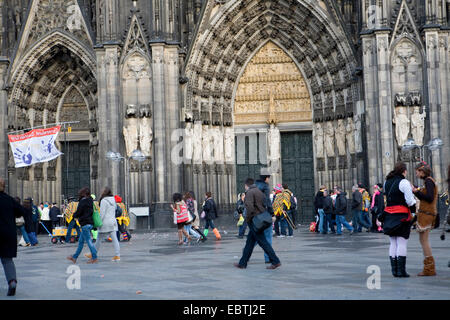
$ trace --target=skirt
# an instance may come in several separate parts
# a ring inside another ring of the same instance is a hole
[[[418,212],[417,218],[416,229],[419,233],[424,232],[431,230],[434,226],[436,219],[437,215],[429,213],[422,212]]]

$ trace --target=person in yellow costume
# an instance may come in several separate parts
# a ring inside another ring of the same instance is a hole
[[[64,215],[65,219],[68,224],[65,240],[66,243],[70,241],[71,237],[72,229],[75,227],[77,234],[74,240],[78,240],[80,233],[81,235],[81,230],[78,223],[73,219],[73,215],[76,211],[78,206],[78,202],[74,198],[70,198],[67,206],[64,212]]]
[[[116,195],[114,197],[117,205],[120,209],[116,211],[116,217],[118,224],[118,239],[120,239],[120,234],[122,234],[122,241],[130,241],[132,235],[128,232],[127,227],[129,226],[130,220],[126,207],[126,205],[122,202],[122,198],[120,196]]]

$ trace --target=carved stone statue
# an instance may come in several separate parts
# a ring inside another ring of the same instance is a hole
[[[213,159],[212,160],[211,143],[211,133],[209,128],[210,127],[206,125],[202,127],[202,155],[203,161],[207,164],[211,164]]]
[[[361,126],[362,126],[361,120],[361,116],[360,115],[356,115],[354,119],[355,129],[355,136],[354,134],[355,140],[355,152],[359,153],[363,151],[362,144],[362,130]]]
[[[196,164],[201,164],[202,162],[202,147],[203,139],[202,141],[203,130],[202,125],[200,121],[196,121],[194,124],[193,129],[193,137],[192,141],[193,147],[193,163]]]
[[[328,157],[333,157],[335,156],[334,145],[334,131],[333,122],[329,121],[325,123],[324,130],[325,145],[326,153]]]
[[[187,122],[184,131],[184,135],[183,142],[184,140],[183,152],[186,163],[190,163],[192,159],[193,155],[193,137],[194,131],[193,127],[192,122]]]
[[[413,112],[411,116],[411,130],[412,136],[414,140],[417,145],[423,145],[424,132],[425,124],[425,113],[420,113],[420,107],[415,106],[417,107],[413,107]]]
[[[395,124],[395,130],[397,142],[399,147],[402,147],[408,138],[410,120],[408,119],[407,112],[407,108],[403,107],[397,107],[395,111],[395,115],[393,119],[393,123]]]
[[[153,133],[151,127],[151,118],[147,117],[145,117],[140,119],[139,128],[139,138],[140,146],[141,150],[146,157],[151,157],[152,151],[151,146],[152,148]]]
[[[314,141],[315,139],[316,157],[319,158],[323,158],[324,156],[324,149],[323,144],[324,146],[324,141],[322,125],[322,124],[318,122],[315,124]]]
[[[234,132],[233,128],[231,128],[227,127],[226,129],[225,127],[224,138],[224,148],[225,146],[224,154],[225,162],[228,163],[233,163],[234,142],[235,137],[234,136]]]
[[[336,143],[338,151],[338,155],[343,157],[346,153],[346,147],[345,143],[346,133],[346,128],[344,124],[344,120],[340,119],[337,121],[338,123],[336,130]]]
[[[223,164],[224,160],[224,139],[223,132],[221,129],[215,128],[210,130],[211,134],[212,150],[213,148],[214,155],[213,159],[216,164]]]
[[[127,105],[126,116],[124,122],[123,133],[125,141],[127,155],[130,156],[133,151],[137,149],[138,145],[139,133],[139,121],[136,116],[137,110],[135,105]]]
[[[353,118],[349,118],[347,119],[346,132],[346,138],[348,149],[351,154],[355,153],[355,128],[353,120]]]
[[[280,132],[278,128],[276,127],[274,123],[271,123],[268,132],[268,138],[269,154],[269,158],[271,162],[273,161],[277,161],[280,159],[281,155],[280,151],[281,141]]]

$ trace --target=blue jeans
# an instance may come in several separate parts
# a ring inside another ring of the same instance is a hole
[[[362,228],[360,221],[361,219],[361,210],[353,209],[352,210],[352,223],[354,230],[354,231],[361,232]]]
[[[72,229],[75,227],[75,228],[77,232],[77,238],[79,238],[81,233],[80,227],[77,225],[75,219],[72,219],[67,228],[66,241],[67,242],[69,242],[70,241]]]
[[[267,241],[265,236],[267,229],[268,229],[272,235],[272,228],[268,227],[263,233],[256,233],[255,229],[252,222],[248,223],[249,231],[247,238],[246,244],[243,250],[243,254],[239,262],[239,265],[246,267],[255,246],[257,242],[268,256],[269,261],[274,265],[280,263],[279,259],[276,255],[271,245]]]
[[[338,234],[342,234],[342,225],[347,229],[350,231],[354,230],[353,229],[350,225],[346,220],[344,215],[336,215],[337,233]]]
[[[25,226],[23,225],[19,227],[16,228],[20,230],[25,242],[28,244],[30,243],[30,238],[29,240],[28,234],[25,229]]]
[[[293,230],[291,226],[288,222],[286,218],[283,216],[282,215],[280,222],[281,233],[282,235],[286,235],[286,227],[288,230],[288,235],[291,236],[293,235]],[[288,216],[291,220],[292,222],[292,217],[290,213],[287,213]]]
[[[247,226],[247,222],[244,218],[244,221],[242,225],[242,226],[239,227],[239,231],[238,235],[243,237],[245,234],[245,233]]]
[[[370,217],[368,212],[362,211],[360,211],[360,225],[361,225],[367,229],[370,229],[372,225]]]
[[[334,225],[333,221],[334,222],[332,218],[332,214],[326,214],[326,221],[327,219],[326,228],[328,232],[328,228],[330,229],[332,233],[335,233]]]
[[[91,252],[93,260],[97,259],[97,251],[92,241],[91,236],[91,231],[93,226],[89,224],[88,224],[81,227],[81,234],[79,238],[79,240],[78,247],[76,252],[73,256],[74,259],[77,259],[81,252],[84,246],[84,242],[87,242],[87,244]]]
[[[319,222],[319,232],[322,233],[327,233],[327,227],[326,216],[323,210],[324,209],[318,209],[320,219]]]
[[[215,229],[215,226],[212,219],[206,219],[206,221],[204,229],[209,229],[207,228],[211,227],[211,229]]]
[[[27,234],[29,235],[28,236],[30,240],[30,244],[33,245],[38,244],[38,240],[37,239],[36,234],[35,232],[31,232]]]

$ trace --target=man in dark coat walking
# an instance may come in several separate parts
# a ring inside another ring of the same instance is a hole
[[[21,205],[15,201],[12,197],[5,193],[5,181],[0,178],[0,259],[3,266],[7,282],[8,282],[8,291],[7,295],[11,296],[15,295],[17,279],[15,266],[13,260],[17,255],[17,239],[15,219],[19,217],[24,216],[25,224],[29,223],[27,216],[24,215]]]
[[[252,221],[255,216],[262,213],[267,210],[264,206],[264,195],[254,183],[254,179],[248,178],[245,184],[246,194],[244,202],[247,211],[247,215],[246,219],[248,224],[249,230],[245,247],[244,246],[243,254],[239,262],[234,264],[235,267],[243,269],[247,267],[247,264],[250,258],[256,242],[257,242],[268,256],[271,264],[267,269],[275,269],[282,265],[281,264],[272,247],[267,241],[263,232],[257,233]]]

